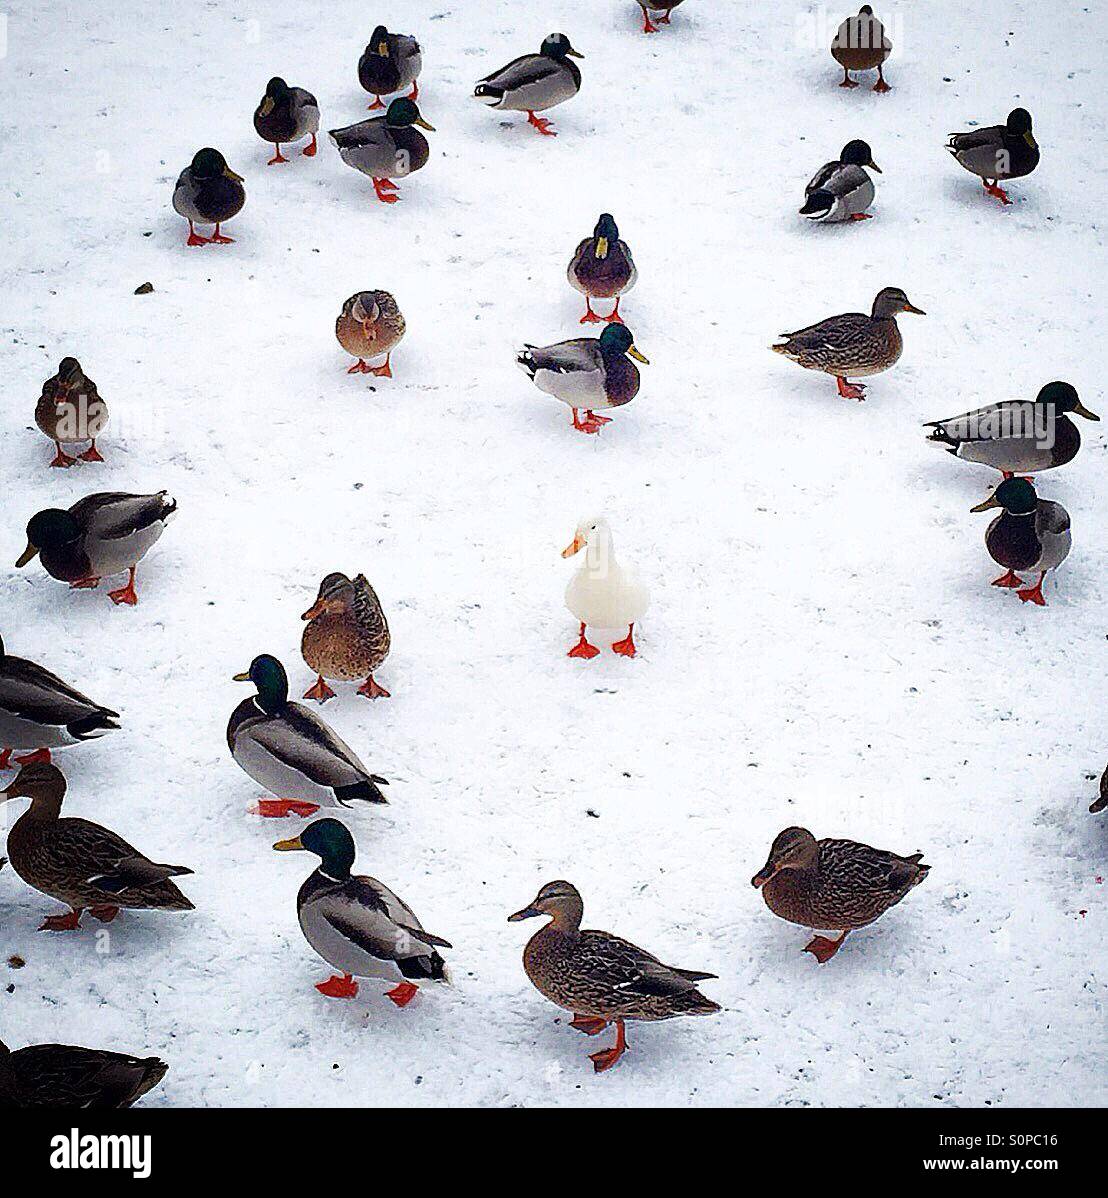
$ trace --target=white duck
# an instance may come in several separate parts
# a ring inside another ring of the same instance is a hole
[[[634,658],[636,651],[632,630],[649,606],[649,592],[634,572],[620,566],[615,558],[610,527],[604,518],[584,520],[578,525],[572,543],[561,553],[565,559],[585,548],[585,561],[568,582],[565,597],[567,607],[580,622],[579,642],[567,653],[570,657],[591,659],[601,651],[586,640],[585,631],[588,626],[605,629],[628,627],[627,637],[612,644],[611,649],[618,654]]]

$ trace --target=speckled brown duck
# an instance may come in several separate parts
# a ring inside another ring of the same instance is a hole
[[[71,913],[47,917],[39,930],[77,930],[83,910],[103,922],[110,922],[123,909],[193,910],[193,905],[169,878],[193,873],[189,868],[154,863],[109,829],[81,818],[60,818],[67,783],[59,768],[49,763],[36,763],[24,766],[9,787],[0,793],[0,802],[20,798],[32,799],[30,807],[16,820],[7,837],[7,852],[13,869],[26,884],[68,905]]]
[[[35,421],[40,430],[55,443],[56,453],[50,465],[54,467],[71,467],[77,460],[100,463],[104,460],[97,448],[96,442],[108,422],[107,406],[99,395],[95,383],[85,375],[77,359],[65,356],[60,363],[58,372],[45,381],[35,411]],[[75,457],[63,451],[63,444],[82,443],[89,440],[89,447]]]
[[[626,940],[603,931],[580,929],[584,906],[577,888],[565,881],[554,881],[543,886],[532,903],[509,917],[509,923],[548,914],[552,920],[532,936],[523,952],[523,963],[529,979],[544,997],[575,1014],[570,1026],[590,1036],[600,1033],[609,1023],[615,1023],[617,1038],[613,1047],[590,1055],[598,1073],[613,1066],[626,1050],[625,1020],[657,1021],[684,1015],[708,1015],[720,1011],[720,1006],[698,992],[695,982],[711,979],[717,975],[669,966]]]
[[[393,296],[385,290],[372,290],[354,294],[346,301],[336,322],[336,336],[341,346],[358,360],[346,373],[370,373],[380,377],[392,377],[390,363],[392,351],[404,336],[406,326],[404,318]],[[384,356],[384,363],[376,366],[368,365],[366,359]]]
[[[389,628],[377,594],[362,573],[352,580],[339,571],[326,576],[320,585],[316,601],[301,617],[307,622],[302,639],[302,654],[306,663],[318,676],[317,682],[303,697],[324,702],[335,695],[324,679],[346,682],[364,680],[357,692],[369,698],[390,697],[390,693],[374,681],[373,674],[387,658],[391,645]]]
[[[881,290],[874,299],[870,315],[854,312],[831,317],[795,332],[779,334],[785,341],[770,348],[807,369],[821,371],[836,377],[839,394],[845,398],[864,399],[865,387],[848,382],[850,377],[863,377],[880,373],[890,368],[899,360],[904,346],[895,315],[904,312],[925,315],[923,311],[911,304],[903,290],[897,287],[888,287]]]
[[[892,46],[879,19],[875,17],[871,6],[867,4],[861,7],[858,14],[843,21],[836,33],[831,46],[832,57],[844,69],[844,77],[839,86],[846,88],[856,88],[860,84],[851,78],[850,72],[876,69],[879,75],[872,91],[883,93],[892,90],[883,77],[883,65],[891,52]]]
[[[921,863],[922,852],[905,858],[852,840],[826,839],[818,841],[806,828],[788,827],[775,838],[765,865],[752,879],[753,886],[761,888],[768,908],[783,919],[815,929],[843,929],[836,940],[817,935],[804,947],[822,964],[831,958],[843,943],[847,932],[870,924],[925,879],[931,866]]]
[[[116,1052],[55,1043],[34,1045],[13,1052],[0,1041],[0,1109],[64,1108],[73,1109],[127,1109],[161,1082],[168,1070],[168,1065],[157,1057],[139,1058]]]

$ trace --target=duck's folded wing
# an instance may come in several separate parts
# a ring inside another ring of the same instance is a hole
[[[1036,516],[1036,526],[1040,534],[1044,533],[1058,535],[1071,530],[1071,521],[1068,511],[1059,504],[1048,500],[1039,500]]]
[[[1005,130],[1005,126],[992,126],[949,135],[948,148],[958,153],[989,148],[995,148],[1003,144]]]
[[[70,507],[70,514],[99,540],[122,539],[167,518],[176,510],[176,503],[166,491],[151,495],[137,495],[126,493],[102,493],[86,497]]]
[[[815,173],[805,189],[806,194],[825,188],[828,182],[841,167],[841,163],[836,161],[826,163]]]
[[[67,818],[56,823],[50,833],[48,844],[50,863],[65,875],[77,877],[108,894],[116,894],[133,887],[143,887],[177,876],[192,873],[187,868],[155,863],[109,829],[79,818]]]
[[[318,899],[318,913],[341,935],[375,958],[395,961],[426,956],[432,941],[423,939],[424,933],[397,923],[392,916],[386,895],[374,880],[366,877],[353,877],[340,888]]]
[[[410,35],[398,34],[395,39],[396,52],[399,58],[404,59],[409,59],[417,55],[421,54],[421,48],[416,38]]]
[[[830,318],[794,332],[780,334],[789,341],[790,348],[803,349],[810,352],[837,349],[842,346],[851,344],[870,322],[870,317],[860,313],[849,313]]]
[[[353,785],[370,779],[379,783],[384,780],[371,775],[354,751],[317,716],[299,704],[289,702],[280,715],[254,724],[243,732],[284,765],[299,772],[320,786],[335,788]]]
[[[680,994],[695,990],[695,981],[675,971],[636,945],[608,933],[584,931],[580,935],[581,945],[590,978],[611,990],[638,995],[668,996]]]
[[[1010,430],[1023,426],[1012,419],[1018,411],[1021,415],[1024,405],[1022,401],[1005,401],[983,407],[957,416],[924,423],[924,427],[940,430],[946,437],[964,442],[993,440],[1012,435]]]
[[[479,81],[509,91],[528,86],[559,73],[562,68],[557,61],[545,55],[528,54],[517,58],[499,70]]]
[[[117,719],[119,713],[101,707],[48,671],[32,662],[8,656],[0,664],[0,707],[14,715],[40,724],[61,726],[71,724],[94,715],[102,715]]]
[[[329,135],[338,149],[362,149],[370,147],[387,145],[390,139],[384,117],[368,119],[346,127],[329,131]]]
[[[528,354],[534,370],[545,370],[563,374],[588,373],[603,369],[603,360],[597,339],[587,338],[577,338],[542,347],[527,346]]]
[[[821,865],[826,861],[829,871],[833,871],[837,883],[848,889],[876,893],[900,893],[917,878],[920,871],[919,860],[921,853],[909,858],[852,841],[829,840],[821,842]]]
[[[823,189],[836,196],[847,196],[865,187],[871,182],[869,176],[862,167],[854,164],[849,164],[836,169],[823,184]]]

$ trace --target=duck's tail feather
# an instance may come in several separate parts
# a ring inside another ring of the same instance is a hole
[[[345,804],[353,800],[359,800],[372,803],[385,804],[389,802],[379,788],[380,785],[388,785],[387,780],[377,775],[370,775],[363,781],[346,786],[336,787],[334,792],[339,803]]]

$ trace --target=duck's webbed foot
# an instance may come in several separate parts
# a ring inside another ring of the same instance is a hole
[[[263,799],[258,801],[248,809],[250,813],[269,818],[284,818],[294,814],[304,819],[319,810],[319,805],[308,801],[289,799]]]
[[[1021,601],[1026,602],[1031,602],[1039,606],[1046,606],[1046,601],[1042,592],[1042,587],[1045,576],[1045,572],[1041,572],[1037,583],[1033,587],[1017,591],[1017,594]]]
[[[78,930],[80,926],[80,910],[72,910],[64,915],[54,915],[46,917],[39,928],[40,931],[45,930],[59,931]]]
[[[528,123],[532,125],[539,133],[545,136],[557,136],[556,132],[552,127],[552,122],[547,119],[538,117],[534,111],[528,110]]]
[[[1023,580],[1019,577],[1010,569],[1006,573],[992,582],[992,586],[1004,588],[1016,588],[1023,586]]]
[[[574,1018],[570,1021],[569,1026],[587,1035],[592,1036],[599,1034],[608,1026],[608,1021],[602,1018],[575,1014]]]
[[[635,657],[637,652],[633,639],[633,622],[629,627],[627,636],[623,639],[612,644],[611,647],[614,653],[628,657]]]
[[[402,1008],[412,1001],[418,991],[418,986],[405,980],[392,989],[385,992],[385,996],[391,1000],[397,1006]]]
[[[1012,202],[1007,194],[999,185],[996,181],[989,183],[987,180],[983,182],[985,192],[989,195],[1000,200],[1005,205],[1010,205]]]
[[[566,655],[572,658],[591,659],[598,655],[600,651],[597,647],[587,642],[585,635],[586,625],[581,622],[579,641]]]
[[[335,692],[330,688],[321,675],[318,675],[316,683],[305,692],[302,697],[306,699],[316,700],[323,703],[335,696]]]
[[[342,976],[333,975],[328,981],[316,984],[315,988],[322,994],[328,997],[348,999],[356,997],[358,990],[358,984],[349,973]]]
[[[376,683],[371,674],[362,685],[357,689],[357,693],[371,699],[391,697],[391,693]]]
[[[124,587],[109,591],[109,597],[114,604],[118,605],[122,604],[132,606],[138,605],[138,597],[134,587],[135,577],[135,567],[130,567],[128,583]]]
[[[842,945],[848,933],[845,929],[835,941],[817,934],[806,946],[803,951],[812,953],[820,964],[825,963],[833,957]]]
[[[844,378],[836,376],[838,392],[841,397],[855,399],[861,401],[865,399],[865,387],[860,384],[853,384]]]
[[[373,178],[372,180],[376,196],[379,201],[383,203],[390,204],[396,203],[399,197],[394,193],[397,189],[395,185],[388,179]]]
[[[599,1073],[611,1068],[620,1058],[627,1049],[624,1021],[618,1018],[615,1023],[617,1034],[615,1045],[611,1048],[589,1055],[594,1064],[594,1070]]]

